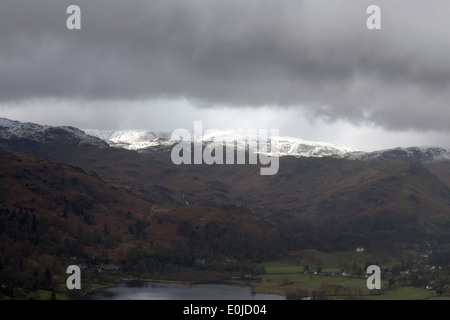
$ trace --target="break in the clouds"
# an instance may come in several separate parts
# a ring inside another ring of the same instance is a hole
[[[369,123],[388,129],[447,130],[450,116],[450,2],[446,0],[373,1],[269,0],[136,0],[132,1],[100,0],[93,1],[75,0],[2,0],[0,7],[0,104],[10,104],[47,99],[93,102],[112,101],[137,101],[157,99],[188,99],[207,108],[217,106],[298,108],[312,116],[327,121],[347,121],[354,124]],[[366,9],[371,3],[381,6],[381,30],[370,31],[366,27]],[[81,7],[81,30],[67,30],[66,25],[66,9],[71,3]]]

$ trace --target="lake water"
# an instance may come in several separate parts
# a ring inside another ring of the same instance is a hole
[[[95,291],[89,294],[89,298],[93,300],[285,300],[285,297],[277,295],[252,293],[249,289],[237,286],[233,286],[228,284],[200,284],[192,285],[169,283],[162,283],[139,281],[123,281],[119,286],[101,289]]]

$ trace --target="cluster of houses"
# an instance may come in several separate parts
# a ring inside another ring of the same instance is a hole
[[[89,265],[85,263],[80,263],[79,266],[81,270],[85,270],[91,268],[96,268],[96,271],[100,273],[106,271],[118,271],[122,268],[119,265],[111,263],[105,264],[107,263],[102,263],[98,266]],[[70,257],[71,260],[77,260],[77,258],[75,257]],[[95,256],[90,256],[91,259],[95,259]]]

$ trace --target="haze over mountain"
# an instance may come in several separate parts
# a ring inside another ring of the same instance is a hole
[[[427,144],[449,146],[448,109],[450,77],[448,35],[441,30],[449,29],[448,13],[450,4],[444,0],[426,2],[417,0],[403,1],[378,0],[377,4],[382,8],[382,29],[370,31],[366,26],[370,1],[353,1],[287,0],[275,3],[264,0],[255,0],[243,6],[242,1],[231,0],[218,4],[205,0],[196,0],[194,5],[183,0],[163,1],[134,0],[132,7],[118,0],[77,1],[82,11],[82,31],[67,30],[65,10],[72,4],[69,0],[37,2],[32,0],[4,0],[0,16],[2,70],[0,108],[4,117],[51,124],[69,124],[75,127],[105,129],[149,128],[170,126],[187,127],[195,118],[210,122],[211,127],[224,128],[230,125],[241,127],[282,128],[285,135],[370,150]]]

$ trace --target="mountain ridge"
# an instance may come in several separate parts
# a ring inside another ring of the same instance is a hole
[[[295,137],[281,136],[271,137],[268,141],[276,144],[279,151],[278,156],[311,157],[341,157],[350,160],[360,160],[378,163],[387,163],[398,160],[415,161],[421,162],[432,161],[450,161],[450,150],[437,146],[422,146],[400,147],[371,151],[362,151],[347,147],[337,146],[326,142],[310,141]],[[172,148],[178,141],[174,140],[170,140],[170,133],[161,131],[145,130],[143,129],[135,130],[106,131],[91,129],[83,129],[84,132],[102,139],[112,147],[119,147],[142,152],[151,152],[151,149]],[[210,130],[209,134],[202,136],[202,143],[213,143],[218,140],[230,144],[234,141],[244,141],[249,137],[237,134],[231,135],[226,131],[218,130]],[[250,139],[256,140],[258,138],[250,137]],[[276,154],[268,153],[273,156]]]
[[[69,139],[71,142],[81,144],[90,144],[104,147],[108,146],[102,139],[89,135],[88,135],[79,129],[71,126],[51,126],[32,123],[15,121],[4,118],[0,118],[0,139],[5,140],[10,140],[27,139],[34,142],[59,143],[65,143],[64,139]]]
[[[22,139],[27,139],[33,142],[60,143],[89,144],[105,147],[121,148],[144,153],[170,153],[173,146],[180,141],[171,139],[171,132],[167,131],[142,129],[138,130],[114,130],[80,129],[69,126],[49,126],[0,118],[0,145],[8,141],[16,141]],[[396,160],[416,161],[422,163],[436,161],[450,161],[450,150],[437,146],[421,146],[401,147],[371,151],[363,151],[335,145],[325,142],[310,141],[293,137],[277,136],[269,138],[268,142],[275,144],[279,151],[277,154],[266,152],[272,156],[278,155],[282,157],[286,156],[303,157],[336,157],[351,160],[362,160],[377,164],[387,164]],[[202,144],[222,142],[226,145],[230,145],[236,141],[245,141],[249,138],[253,142],[258,142],[257,137],[247,136],[240,134],[229,135],[229,131],[217,130],[208,130],[202,137]],[[58,138],[58,133],[63,133],[64,139]],[[198,143],[198,140],[193,140],[193,143]],[[234,148],[240,148],[236,144]]]

